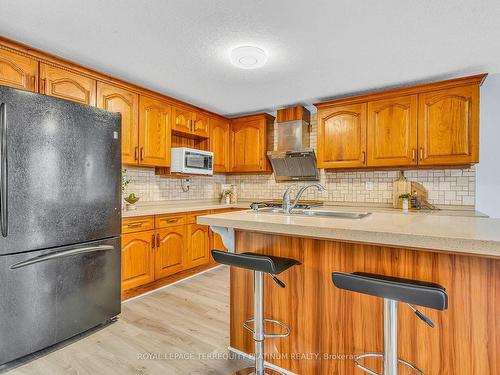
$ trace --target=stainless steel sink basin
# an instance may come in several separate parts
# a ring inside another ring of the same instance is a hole
[[[338,218],[353,219],[361,219],[372,214],[369,212],[349,212],[339,211],[317,210],[294,210],[288,215],[297,216],[324,217]],[[253,213],[264,213],[285,214],[282,208],[273,208],[267,207],[269,208],[262,208],[258,210],[247,211]]]

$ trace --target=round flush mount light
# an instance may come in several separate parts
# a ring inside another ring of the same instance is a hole
[[[244,46],[240,46],[233,48],[230,52],[230,60],[233,65],[239,68],[244,69],[256,69],[262,67],[267,61],[268,56],[265,50],[259,47],[255,46],[246,45]]]

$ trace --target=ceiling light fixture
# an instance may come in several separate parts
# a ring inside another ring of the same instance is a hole
[[[260,47],[254,46],[246,45],[244,46],[240,46],[233,48],[230,52],[230,60],[233,65],[239,68],[244,69],[256,69],[262,67],[267,61],[268,56],[265,50]]]

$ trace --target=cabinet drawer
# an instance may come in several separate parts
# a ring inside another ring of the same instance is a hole
[[[126,218],[122,220],[122,233],[129,233],[142,231],[153,230],[155,227],[154,216],[146,216],[143,217]]]
[[[202,211],[197,211],[188,213],[187,220],[187,224],[196,224],[197,217],[200,216],[207,215],[211,214],[211,210],[204,210]]]
[[[186,222],[186,215],[184,214],[170,214],[166,215],[157,215],[156,218],[156,227],[157,229],[180,225],[184,225]]]

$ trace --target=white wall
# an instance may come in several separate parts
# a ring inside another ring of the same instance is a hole
[[[487,77],[481,89],[481,109],[480,162],[477,166],[476,181],[476,209],[493,217],[500,218],[500,74],[495,74]]]

